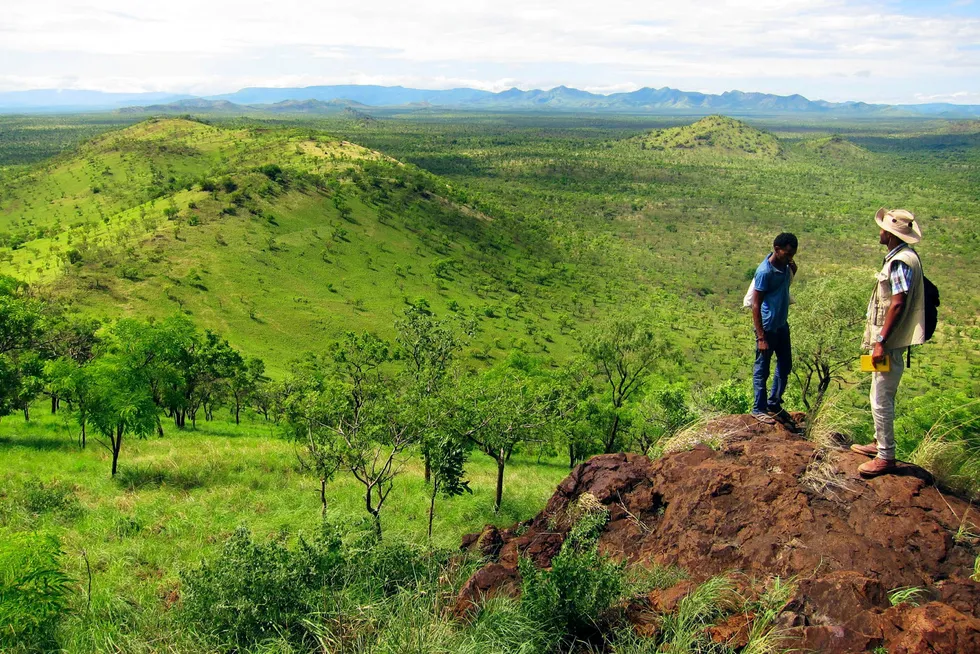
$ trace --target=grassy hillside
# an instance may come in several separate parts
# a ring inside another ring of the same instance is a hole
[[[481,331],[474,353],[485,357],[519,344],[536,352],[561,351],[568,341],[554,322],[570,301],[562,290],[575,273],[547,256],[547,249],[508,228],[506,217],[493,217],[464,203],[465,198],[432,176],[354,144],[296,130],[224,129],[185,119],[153,120],[96,138],[74,153],[7,181],[0,202],[1,271],[45,285],[87,312],[102,315],[169,315],[179,310],[230,338],[234,344],[269,361],[274,372],[305,351],[318,349],[347,329],[387,331],[408,302],[424,296],[440,313],[454,312],[479,323]],[[534,328],[524,323],[534,315]]]
[[[716,154],[761,157],[774,157],[780,154],[781,148],[779,141],[771,134],[752,127],[743,122],[723,116],[709,116],[689,125],[654,131],[639,140],[643,149],[683,151],[701,151],[708,150]]]

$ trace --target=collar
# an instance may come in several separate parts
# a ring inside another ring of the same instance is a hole
[[[778,273],[784,273],[789,266],[784,266],[783,268],[779,268],[777,265],[773,264],[770,258],[775,252],[770,252],[770,254],[766,256],[765,261],[770,268]]]
[[[903,249],[910,247],[908,243],[904,243],[904,242],[894,248],[890,251],[889,251],[884,260],[886,262],[893,258],[899,252]]]

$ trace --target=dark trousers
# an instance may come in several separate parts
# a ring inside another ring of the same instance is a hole
[[[788,324],[775,330],[765,332],[765,338],[769,348],[764,351],[757,349],[753,375],[754,397],[753,411],[763,413],[770,410],[777,411],[782,407],[782,397],[787,385],[789,375],[792,369],[792,361],[790,329]],[[777,360],[771,392],[767,395],[767,384],[770,372],[770,363],[774,354]]]

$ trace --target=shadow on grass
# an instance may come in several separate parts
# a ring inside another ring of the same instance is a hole
[[[23,447],[41,451],[72,450],[78,449],[76,445],[73,441],[66,439],[47,438],[35,436],[16,437],[4,436],[0,436],[0,448],[8,448]]]

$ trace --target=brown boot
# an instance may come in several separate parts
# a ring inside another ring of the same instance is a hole
[[[877,446],[873,444],[865,445],[853,444],[849,447],[851,451],[870,457],[876,457],[878,453]]]
[[[877,457],[869,461],[860,465],[858,471],[863,478],[871,478],[886,474],[892,473],[898,468],[893,460],[888,460]]]

